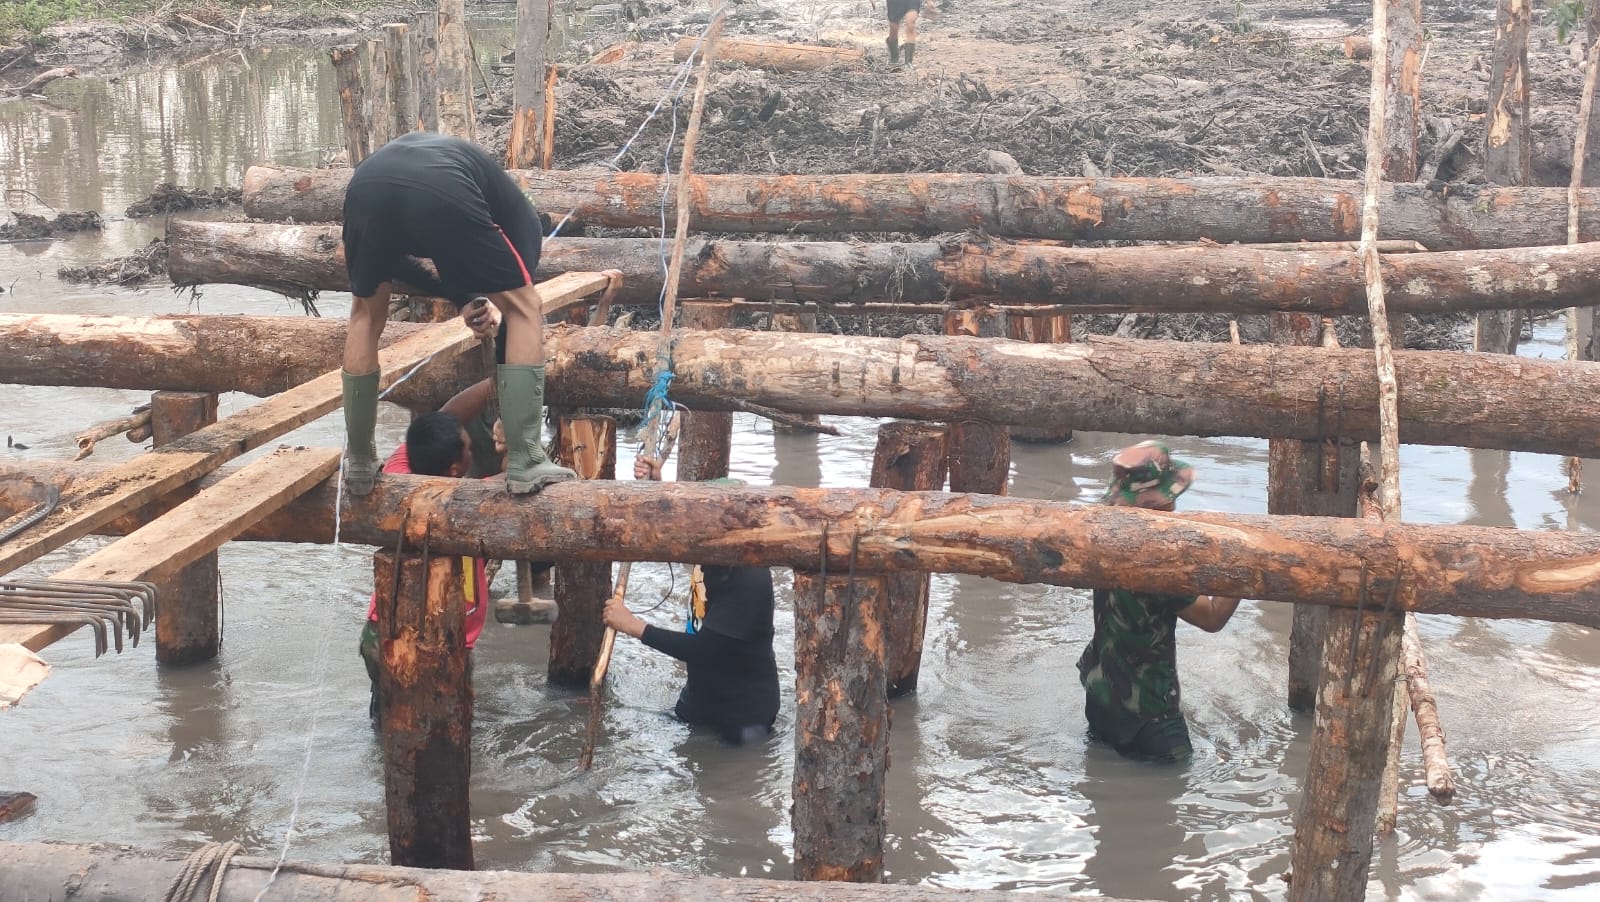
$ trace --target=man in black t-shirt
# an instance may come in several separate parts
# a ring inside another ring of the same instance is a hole
[[[542,230],[536,211],[513,180],[485,151],[467,141],[420,131],[389,142],[357,166],[345,194],[343,240],[353,299],[343,361],[343,393],[348,442],[345,481],[354,496],[370,493],[379,470],[374,437],[379,379],[378,346],[395,280],[464,306],[477,296],[486,296],[505,313],[496,377],[508,452],[506,486],[513,493],[532,493],[553,482],[575,478],[574,472],[548,461],[541,442],[544,387],[543,312],[532,276],[541,252]],[[418,258],[431,259],[437,276],[424,269]]]

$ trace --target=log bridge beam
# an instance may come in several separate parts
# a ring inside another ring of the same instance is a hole
[[[723,330],[684,330],[675,335],[674,399],[694,409],[737,410],[747,403],[794,413],[960,421],[976,417],[1001,425],[1059,426],[1115,432],[1298,439],[1377,439],[1377,389],[1372,356],[1359,350],[1257,345],[1246,346],[1101,338],[1061,345],[960,337],[912,336],[900,339]],[[338,365],[345,325],[331,321],[284,317],[190,316],[144,318],[0,314],[0,383],[272,394]],[[1600,364],[1446,352],[1397,352],[1402,434],[1408,443],[1600,457],[1600,410],[1591,402]],[[654,379],[655,333],[555,325],[547,328],[548,403],[567,406],[636,407]],[[481,361],[465,360],[451,367],[429,367],[398,388],[393,400],[413,409],[431,409],[484,374]],[[395,323],[384,338],[400,341],[421,327]]]
[[[1078,248],[988,240],[951,243],[765,242],[697,238],[688,242],[683,259],[681,296],[856,305],[874,302],[968,306],[981,303],[1063,308],[1076,312],[1211,312],[1241,314],[1281,311],[1341,315],[1365,315],[1363,276],[1353,252],[1331,249],[1272,250],[1234,246]],[[1507,308],[1560,309],[1600,296],[1600,242],[1572,245],[1389,255],[1382,259],[1393,312],[1420,314]],[[174,221],[167,230],[169,275],[175,285],[239,284],[286,292],[350,290],[338,226],[192,221]],[[617,302],[655,306],[661,294],[660,242],[656,239],[594,239],[558,237],[547,241],[539,263],[541,275],[621,269],[625,280]]]

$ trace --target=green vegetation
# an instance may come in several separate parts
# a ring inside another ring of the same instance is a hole
[[[1546,11],[1546,21],[1556,27],[1559,43],[1566,43],[1571,35],[1583,27],[1586,15],[1586,0],[1551,0]]]

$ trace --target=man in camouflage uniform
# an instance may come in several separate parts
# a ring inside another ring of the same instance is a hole
[[[1127,757],[1179,762],[1192,753],[1187,724],[1181,711],[1175,655],[1175,625],[1179,617],[1210,632],[1220,631],[1232,616],[1240,600],[1201,596],[1175,596],[1102,589],[1094,591],[1095,634],[1077,664],[1086,696],[1086,712],[1091,738],[1105,742]],[[1113,475],[1102,502],[1160,511],[1173,511],[1176,499],[1192,484],[1193,468],[1171,457],[1166,445],[1148,440],[1119,452],[1113,460]]]

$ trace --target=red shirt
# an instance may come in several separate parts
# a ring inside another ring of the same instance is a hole
[[[474,579],[470,582],[464,581],[463,587],[466,595],[465,644],[469,650],[473,648],[485,625],[488,606],[488,582],[485,563],[482,559],[462,557],[463,567],[470,560]],[[403,442],[390,457],[383,468],[384,473],[411,474],[406,446]],[[371,623],[377,623],[377,597],[375,592],[371,597],[367,619]]]

